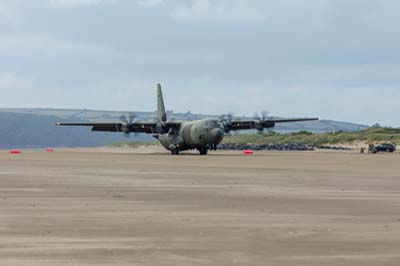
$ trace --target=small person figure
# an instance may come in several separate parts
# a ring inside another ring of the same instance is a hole
[[[373,143],[369,143],[368,154],[372,154],[376,153],[374,144]]]

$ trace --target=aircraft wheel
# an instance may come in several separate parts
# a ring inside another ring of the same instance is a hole
[[[199,151],[201,155],[207,155],[208,151],[208,148],[206,147],[203,147],[199,148]]]
[[[174,155],[179,155],[179,150],[177,149],[173,149],[172,151],[171,149],[171,154]]]

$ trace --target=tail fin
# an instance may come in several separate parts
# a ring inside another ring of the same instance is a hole
[[[164,102],[162,94],[161,85],[159,84],[157,84],[157,118],[159,122],[166,122],[167,120],[167,118],[165,110]]]

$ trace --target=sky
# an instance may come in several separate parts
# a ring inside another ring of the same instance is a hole
[[[314,117],[367,124],[378,124],[400,127],[400,15],[400,1],[393,0],[169,0],[0,0],[0,108],[24,107],[79,108],[110,110],[154,111],[156,107],[156,83],[162,83],[167,109],[182,112],[217,114],[232,112],[238,115],[252,115],[259,110],[268,110],[271,115],[285,117]]]

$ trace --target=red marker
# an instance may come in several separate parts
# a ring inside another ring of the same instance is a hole
[[[49,152],[54,152],[54,149],[52,148],[47,148],[46,151]]]
[[[250,155],[254,153],[252,150],[244,150],[243,153],[247,155]]]
[[[10,153],[13,154],[19,154],[22,152],[19,150],[10,150]]]

